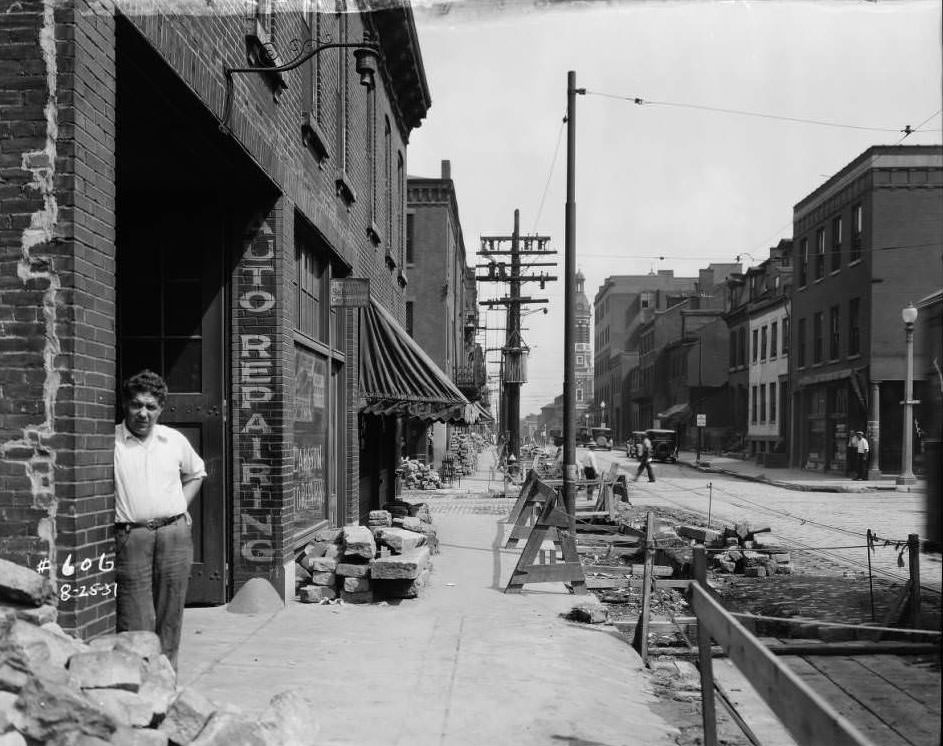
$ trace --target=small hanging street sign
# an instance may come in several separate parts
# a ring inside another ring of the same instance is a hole
[[[696,427],[706,427],[707,419],[706,414],[696,414]]]
[[[330,290],[330,306],[335,307],[364,307],[370,304],[370,278],[344,278],[332,280]]]

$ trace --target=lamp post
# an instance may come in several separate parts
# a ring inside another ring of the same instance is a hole
[[[600,423],[600,427],[606,427],[605,414],[606,405],[605,401],[600,401],[600,407],[601,413],[600,415],[601,419]]]
[[[914,368],[913,341],[914,327],[918,312],[911,302],[907,307],[903,308],[901,314],[905,329],[906,349],[906,364],[903,419],[902,467],[901,472],[896,481],[896,485],[909,485],[915,483],[916,479],[912,471],[913,451],[913,405],[917,403],[913,398],[913,382]]]

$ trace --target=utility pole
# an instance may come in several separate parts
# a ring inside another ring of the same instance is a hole
[[[487,269],[487,275],[476,275],[476,281],[508,283],[508,296],[479,302],[483,307],[505,306],[507,310],[505,345],[502,349],[501,369],[503,429],[508,432],[508,455],[518,459],[520,454],[520,386],[527,381],[526,361],[528,349],[521,336],[521,309],[523,305],[548,302],[545,298],[522,297],[520,284],[530,281],[539,282],[542,290],[546,282],[558,279],[542,272],[526,275],[524,271],[534,267],[555,266],[555,262],[522,262],[522,256],[527,260],[537,255],[545,257],[556,253],[547,249],[550,239],[546,236],[520,236],[520,211],[515,208],[513,233],[509,236],[482,236],[479,256],[489,259],[487,264],[475,265],[479,269]],[[495,257],[509,257],[509,262]]]
[[[564,324],[563,434],[564,438],[563,455],[563,497],[569,519],[569,529],[575,536],[576,458],[576,409],[575,352],[576,330],[576,255],[575,190],[575,116],[576,112],[575,101],[577,94],[585,95],[585,89],[576,89],[576,71],[569,71],[567,81],[567,178],[565,214],[564,285],[565,308]]]

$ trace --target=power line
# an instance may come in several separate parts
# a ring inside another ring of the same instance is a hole
[[[839,123],[807,118],[773,114],[722,107],[670,101],[651,100],[636,96],[623,95],[587,90],[585,94],[626,101],[641,106],[661,106],[681,108],[782,121],[845,129],[891,133],[899,133],[903,132],[905,137],[922,130],[920,128],[936,114],[925,120],[918,128],[911,128],[908,124],[903,128],[876,127],[852,124]],[[935,132],[941,130],[929,130]]]
[[[938,109],[936,112],[925,119],[917,128],[911,129],[909,125],[904,128],[902,137],[898,140],[896,144],[900,144],[905,139],[915,132],[920,131],[921,128],[931,120],[941,113],[942,110]]]
[[[566,120],[566,114],[562,118],[551,164],[547,179],[539,204],[534,221],[532,232],[536,233],[538,224],[544,205],[551,181],[558,155],[563,133],[565,128]]]

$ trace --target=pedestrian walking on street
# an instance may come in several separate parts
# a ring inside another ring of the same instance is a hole
[[[635,476],[633,480],[637,482],[643,471],[647,471],[648,479],[649,482],[655,482],[655,480],[651,466],[652,450],[652,444],[647,434],[642,441],[641,448],[640,462]]]
[[[858,471],[858,436],[857,431],[853,431],[849,439],[846,451],[846,474],[857,479]]]
[[[857,460],[858,474],[855,481],[867,481],[870,453],[870,446],[862,431],[856,431],[857,439]]]
[[[594,454],[591,450],[587,449],[584,453],[580,460],[583,471],[583,476],[587,483],[587,497],[592,498],[596,486],[592,481],[598,479],[599,474],[597,461]]]
[[[124,382],[122,392],[125,419],[115,427],[114,463],[115,479],[115,561],[117,585],[117,631],[154,631],[159,636],[162,650],[176,670],[184,607],[193,557],[190,515],[187,508],[197,494],[206,475],[205,464],[182,433],[158,423],[167,395],[167,385],[158,374],[145,369]]]

